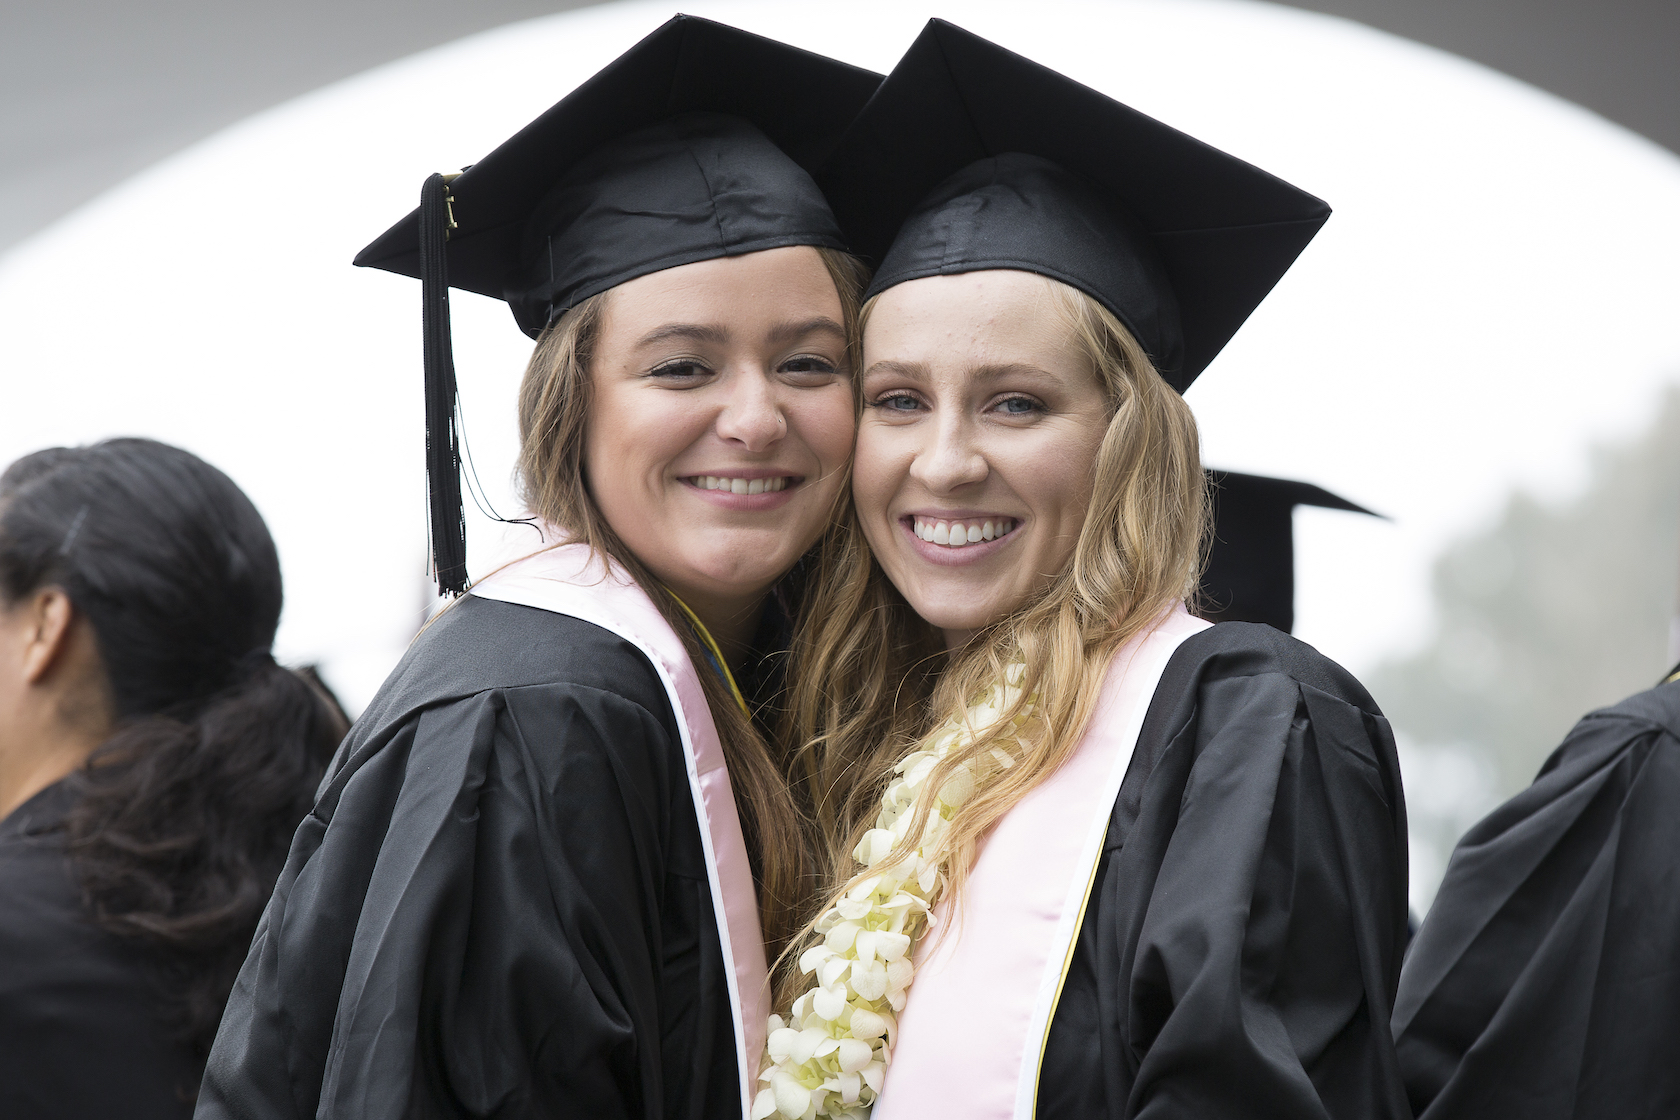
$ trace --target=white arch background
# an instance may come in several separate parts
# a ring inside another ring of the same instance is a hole
[[[1359,673],[1428,632],[1428,564],[1445,541],[1491,514],[1512,485],[1561,495],[1584,479],[1589,444],[1637,429],[1680,358],[1680,158],[1581,109],[1474,64],[1348,22],[1243,0],[1035,0],[1034,4],[863,0],[832,4],[721,0],[685,9],[885,71],[930,15],[941,15],[1042,61],[1327,198],[1337,213],[1289,275],[1191,392],[1211,465],[1312,480],[1393,517],[1391,524],[1311,509],[1299,512],[1299,634]],[[318,661],[352,707],[363,705],[412,635],[426,600],[418,298],[414,281],[348,267],[354,252],[411,207],[424,173],[472,162],[670,15],[666,1],[614,3],[499,29],[369,72],[251,118],[136,177],[0,258],[0,463],[35,447],[135,433],[183,444],[223,467],[252,494],[279,540],[289,590],[279,653]],[[499,303],[459,294],[454,335],[468,427],[481,476],[505,511],[514,449],[512,394],[530,346]],[[482,561],[499,527],[471,515],[472,553]]]

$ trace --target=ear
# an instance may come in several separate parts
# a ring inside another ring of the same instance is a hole
[[[36,591],[20,609],[26,612],[23,672],[26,683],[33,685],[41,682],[60,661],[71,642],[71,634],[76,617],[75,610],[68,595],[61,588],[49,587]]]

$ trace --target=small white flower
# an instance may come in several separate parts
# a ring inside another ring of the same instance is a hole
[[[813,994],[813,1009],[822,1019],[832,1021],[839,1018],[847,1003],[847,997],[843,988],[817,988]]]
[[[767,1041],[767,1050],[773,1063],[779,1065],[786,1061],[793,1052],[799,1038],[799,1031],[786,1027],[778,1027],[772,1030]],[[779,1019],[773,1017],[773,1023],[779,1023]]]
[[[773,1098],[776,1110],[786,1117],[795,1118],[804,1116],[811,1103],[811,1092],[793,1077],[785,1073],[778,1073],[772,1083]]]
[[[913,940],[906,934],[889,930],[876,931],[875,953],[882,960],[889,963],[901,960],[908,954]]]
[[[822,964],[817,970],[817,976],[818,982],[822,989],[831,990],[842,980],[848,971],[852,970],[856,962],[845,957],[835,956]],[[830,1018],[834,1016],[824,1016]]]
[[[855,921],[866,919],[874,908],[868,899],[855,899],[848,897],[838,901],[835,908],[843,919]]]
[[[864,1069],[872,1060],[874,1049],[869,1042],[855,1038],[838,1039],[837,1059],[842,1072],[854,1074]]]
[[[802,973],[808,974],[814,971],[827,961],[837,955],[837,950],[825,944],[818,944],[806,950],[799,958],[799,966]]]
[[[896,837],[890,829],[876,828],[868,830],[854,852],[854,856],[863,866],[873,868],[887,857],[896,842]]]
[[[972,769],[966,765],[955,768],[940,791],[939,800],[946,806],[956,808],[965,803],[972,795],[976,787],[976,780]]]
[[[872,1002],[885,997],[889,987],[889,976],[886,965],[879,961],[871,960],[866,962],[854,962],[851,968],[851,986],[859,998]]]
[[[809,1027],[801,1031],[790,1047],[789,1060],[792,1065],[799,1066],[806,1064],[815,1056],[818,1047],[829,1038],[828,1034],[820,1027]]]
[[[850,1033],[853,1038],[866,1041],[878,1038],[886,1033],[888,1023],[884,1017],[866,1008],[858,1008],[854,1007],[850,1019]]]
[[[842,920],[834,924],[826,933],[824,943],[827,949],[834,953],[843,953],[852,947],[860,931],[860,927],[856,921]],[[803,963],[804,956],[800,958]]]

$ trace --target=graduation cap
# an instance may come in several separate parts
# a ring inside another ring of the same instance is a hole
[[[1294,577],[1293,510],[1300,504],[1380,516],[1310,483],[1210,470],[1207,474],[1213,498],[1214,522],[1213,542],[1202,580],[1199,614],[1210,621],[1239,621],[1267,623],[1287,633],[1292,631],[1294,616]]]
[[[679,14],[460,175],[434,175],[425,180],[420,207],[362,250],[353,263],[422,278],[431,545],[441,594],[465,590],[466,568],[454,373],[449,332],[448,287],[454,286],[508,302],[520,327],[533,337],[576,303],[636,277],[685,264],[790,245],[844,247],[841,232],[810,173],[829,158],[840,135],[881,81],[879,75],[707,20]]]
[[[1055,72],[937,18],[926,27],[845,136],[820,179],[853,251],[878,265],[869,296],[912,278],[993,269],[1021,269],[1054,278],[1091,295],[1122,320],[1175,389],[1185,391],[1271,289],[1329,216],[1327,204],[1270,175]]]

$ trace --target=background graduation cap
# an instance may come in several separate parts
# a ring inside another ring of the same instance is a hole
[[[853,251],[879,266],[870,293],[922,276],[998,268],[1024,269],[1053,277],[1088,293],[1121,318],[1175,389],[1186,390],[1280,278],[1330,214],[1326,203],[1062,75],[941,20],[931,20],[846,134],[820,178]]]
[[[879,75],[707,20],[677,15],[459,176],[432,175],[422,188],[421,205],[362,251],[353,263],[422,278],[429,508],[433,556],[441,594],[460,592],[466,587],[465,532],[460,490],[460,455],[447,293],[451,285],[509,302],[520,327],[534,337],[556,316],[585,298],[642,275],[688,263],[789,245],[844,246],[840,231],[810,173],[830,157],[837,139],[882,80]]]
[[[1294,577],[1293,510],[1300,504],[1380,516],[1317,486],[1301,482],[1210,470],[1208,474],[1214,517],[1213,543],[1202,581],[1197,614],[1211,621],[1240,621],[1266,623],[1287,633],[1292,631],[1294,616]]]

